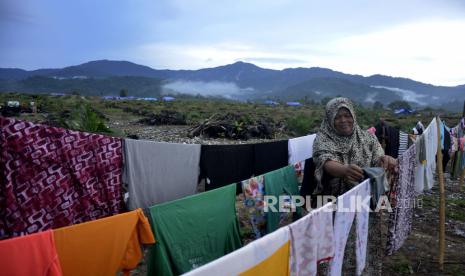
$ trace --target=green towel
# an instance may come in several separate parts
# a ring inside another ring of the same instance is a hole
[[[274,196],[278,198],[280,196],[300,195],[299,193],[298,182],[295,170],[293,164],[280,169],[264,174],[265,182],[265,196]],[[280,227],[280,222],[289,219],[291,217],[295,220],[301,216],[301,207],[297,208],[295,213],[279,212],[272,212],[269,209],[266,213],[267,223],[267,231],[269,234]],[[272,205],[279,211],[278,200],[275,205]]]
[[[148,265],[148,275],[177,275],[185,273],[235,250],[242,247],[235,207],[236,185],[234,184],[170,202],[157,205],[150,208],[151,217],[153,222],[152,227],[156,241],[155,245],[151,249]]]

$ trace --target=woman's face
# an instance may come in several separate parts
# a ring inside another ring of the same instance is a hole
[[[352,116],[350,112],[347,108],[341,107],[338,111],[335,117],[334,122],[334,127],[336,131],[339,135],[348,136],[352,134],[353,130],[354,121]]]

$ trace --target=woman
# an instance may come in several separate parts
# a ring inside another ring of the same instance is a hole
[[[364,179],[363,167],[381,167],[394,172],[397,166],[397,161],[392,157],[385,155],[383,149],[375,136],[361,129],[358,125],[352,103],[346,98],[335,98],[328,102],[325,111],[325,117],[315,139],[313,147],[313,158],[315,165],[315,177],[318,184],[314,194],[318,194],[338,196],[346,192],[359,183]],[[364,275],[382,275],[382,259],[383,253],[381,219],[380,214],[370,213],[367,260]],[[346,247],[343,267],[344,275],[351,275],[355,270],[355,260],[354,256],[355,244],[355,234],[353,226]]]
[[[316,167],[315,174],[317,182],[317,187],[314,194],[322,194],[338,196],[349,190],[363,179],[363,167],[382,167],[388,170],[394,171],[398,162],[392,157],[385,155],[381,146],[375,136],[363,130],[358,126],[353,106],[350,100],[346,98],[334,98],[326,104],[325,116],[320,129],[316,136],[313,148],[313,159]]]

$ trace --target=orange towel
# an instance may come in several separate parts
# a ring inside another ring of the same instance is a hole
[[[54,230],[56,246],[62,269],[65,276],[76,275],[114,275],[120,269],[128,276],[129,271],[137,266],[142,257],[141,244],[154,244],[155,240],[147,218],[140,208],[131,212],[117,215],[93,221],[62,228]]]
[[[38,275],[51,276],[62,275],[57,253],[55,247],[53,233],[50,229],[49,231],[41,232],[20,237],[0,241],[0,275],[6,275],[23,276]]]

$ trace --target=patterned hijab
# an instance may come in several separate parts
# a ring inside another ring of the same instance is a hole
[[[316,166],[315,176],[317,180],[318,184],[316,192],[321,192],[323,187],[321,182],[323,174],[323,167],[326,161],[331,160],[339,162],[343,164],[354,164],[362,168],[365,167],[377,166],[380,156],[384,156],[384,151],[374,135],[362,130],[357,123],[357,121],[353,106],[349,99],[340,97],[341,98],[335,98],[328,102],[325,109],[325,117],[317,134],[313,147],[313,159]],[[339,135],[334,127],[334,120],[340,108],[347,108],[351,114],[354,121],[352,134],[348,136]]]

